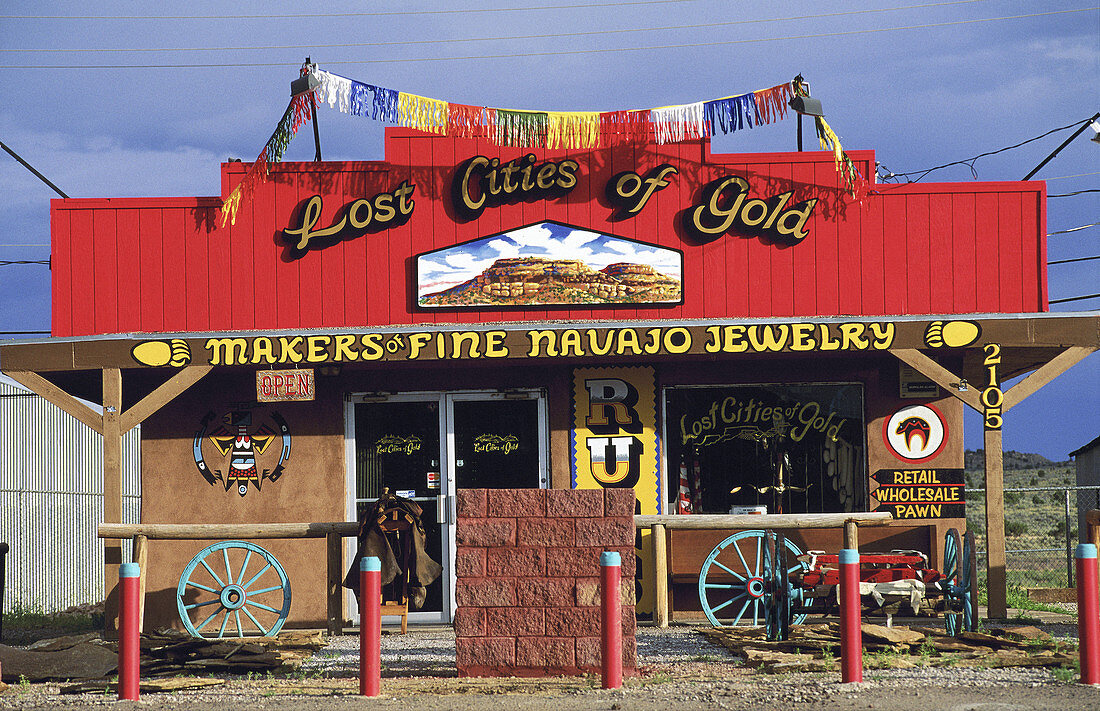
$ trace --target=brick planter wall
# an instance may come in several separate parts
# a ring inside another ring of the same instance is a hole
[[[619,552],[622,558],[623,673],[636,673],[635,619],[634,492],[629,489],[607,490],[469,489],[457,491],[456,613],[455,620],[457,670],[464,676],[535,676],[570,675],[600,671],[600,553],[606,550]]]

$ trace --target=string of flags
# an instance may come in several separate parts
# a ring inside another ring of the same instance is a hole
[[[774,123],[786,117],[791,97],[809,94],[800,79],[758,91],[706,101],[648,109],[589,112],[529,111],[466,105],[430,98],[364,83],[307,65],[303,70],[319,81],[312,93],[316,102],[348,114],[440,135],[489,138],[495,145],[512,147],[585,150],[606,145],[649,140],[650,135],[660,144],[698,139]],[[267,179],[269,163],[278,161],[301,125],[312,118],[309,94],[295,95],[263,150],[239,184],[222,204],[222,224],[233,223],[242,202],[247,202],[258,184]],[[839,139],[822,117],[814,117],[822,150],[831,150],[849,193],[856,196],[865,181],[842,148]]]

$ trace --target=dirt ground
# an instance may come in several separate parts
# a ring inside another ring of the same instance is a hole
[[[113,689],[67,695],[62,684],[13,684],[0,694],[0,709],[85,709],[93,707],[219,711],[239,708],[313,711],[323,709],[413,709],[427,711],[441,709],[531,711],[708,709],[797,710],[837,709],[989,711],[1100,709],[1100,689],[1065,680],[1076,676],[1040,668],[999,669],[951,667],[866,670],[862,684],[842,684],[837,672],[765,675],[744,667],[742,660],[707,642],[691,626],[675,626],[668,631],[641,627],[637,638],[642,675],[626,679],[621,690],[602,690],[599,677],[524,679],[513,678],[473,679],[457,677],[453,664],[453,631],[410,631],[410,636],[384,635],[383,672],[380,698],[358,696],[357,641],[354,637],[335,638],[310,664],[288,677],[216,679],[217,686],[160,693],[143,692],[139,702],[119,702]],[[1066,625],[1050,625],[1065,636]]]

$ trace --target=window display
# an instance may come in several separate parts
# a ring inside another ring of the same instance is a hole
[[[669,387],[664,390],[669,510],[681,513],[819,513],[868,510],[866,473],[864,469],[864,426],[862,386],[857,384],[754,385]]]

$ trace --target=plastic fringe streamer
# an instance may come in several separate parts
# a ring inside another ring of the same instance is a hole
[[[311,119],[311,109],[308,95],[301,95],[292,99],[274,131],[265,146],[242,179],[222,204],[222,228],[228,222],[232,225],[242,202],[249,202],[257,185],[267,180],[270,162],[280,162],[287,147],[299,128],[307,121]]]
[[[363,83],[321,70],[314,70],[314,74],[320,79],[321,83],[315,93],[318,101],[324,103],[345,113],[358,116],[365,116],[369,114],[372,119],[392,123],[398,123],[398,106],[399,92]]]
[[[710,135],[714,135],[717,127],[724,135],[745,128],[752,128],[759,115],[757,110],[754,93],[750,93],[739,96],[729,97],[704,103],[703,107],[705,119],[709,127]]]
[[[711,135],[704,117],[703,102],[697,102],[692,104],[680,105],[659,108],[650,110],[650,121],[653,125],[658,145],[703,137]]]
[[[769,124],[777,120],[781,120],[786,117],[790,100],[793,96],[791,85],[789,83],[754,92],[757,112],[757,124]]]
[[[854,163],[843,150],[837,135],[822,117],[815,117],[815,122],[821,148],[832,151],[836,169],[843,179],[846,190],[852,197],[861,198],[866,189],[865,180],[856,167]]]
[[[649,120],[649,111],[629,110],[622,110],[609,112],[601,112],[598,117],[600,134],[602,138],[607,138],[611,143],[642,142],[646,141],[650,135],[651,127]]]
[[[546,147],[550,149],[560,148],[573,149],[589,149],[598,146],[600,126],[599,114],[595,112],[549,112],[546,139]]]
[[[492,124],[492,109],[461,104],[448,103],[448,121],[446,131],[447,135],[465,138],[484,136],[487,130]]]
[[[495,109],[495,138],[497,145],[517,147],[537,147],[545,145],[548,123],[548,114],[541,112],[516,111],[501,109]]]
[[[448,124],[448,102],[407,93],[399,92],[398,97],[398,123],[403,126],[437,134],[445,135]]]

